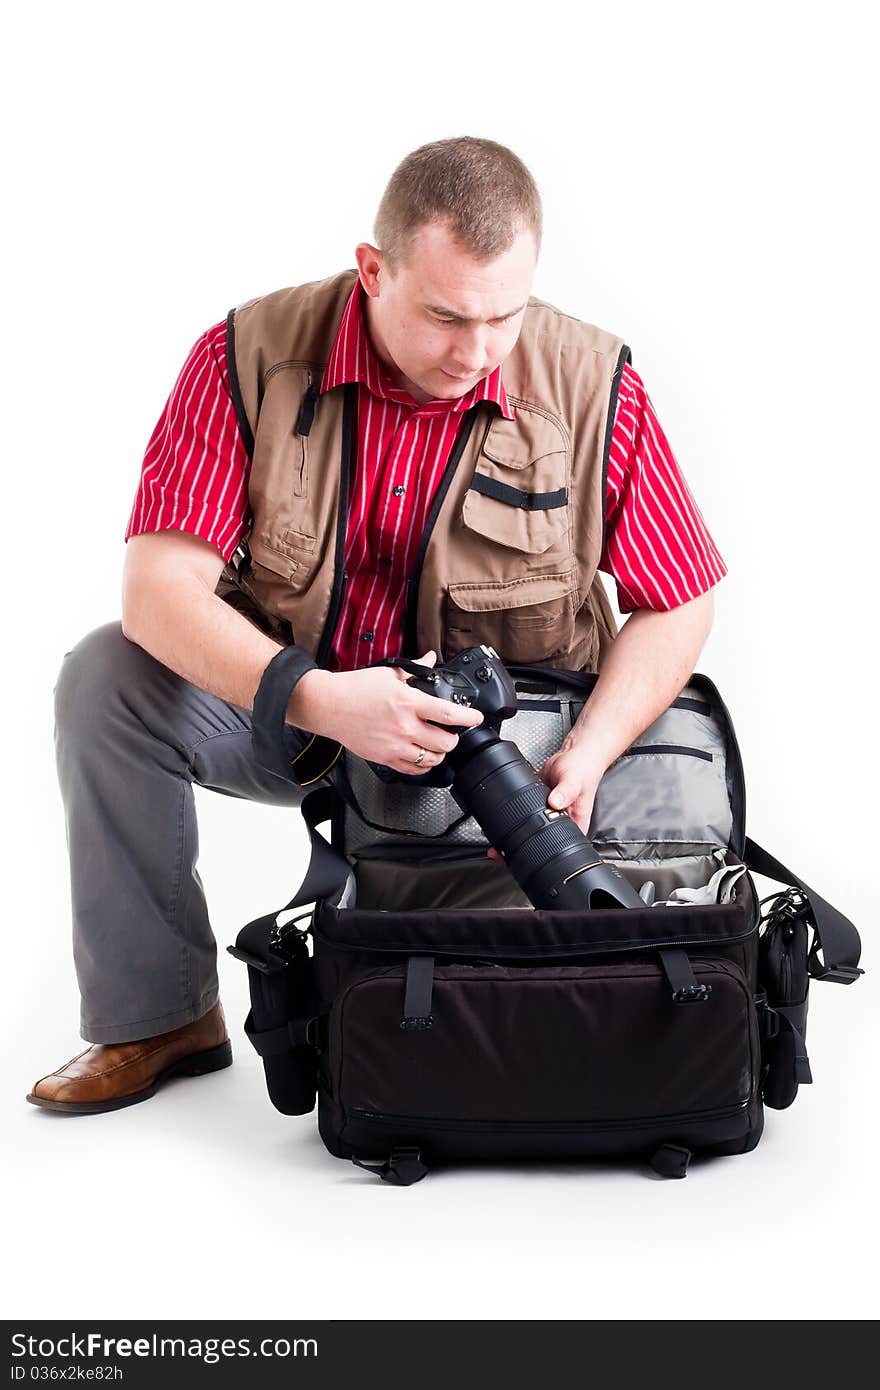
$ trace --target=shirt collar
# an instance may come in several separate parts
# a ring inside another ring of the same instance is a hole
[[[433,414],[464,412],[480,400],[489,400],[497,403],[504,418],[511,420],[516,418],[502,382],[500,365],[487,377],[482,379],[462,397],[449,401],[438,399],[419,406],[409,392],[394,384],[389,373],[376,354],[369,336],[363,306],[364,291],[360,281],[356,280],[341,320],[323,375],[319,395],[347,382],[360,382],[378,397]]]

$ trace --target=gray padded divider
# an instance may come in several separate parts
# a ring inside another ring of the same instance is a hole
[[[717,848],[728,849],[732,828],[724,734],[701,693],[688,687],[681,694],[678,704],[665,711],[607,771],[598,789],[590,833],[599,848],[613,858],[655,860],[690,854],[704,856]],[[346,805],[344,817],[345,851],[350,857],[384,844],[417,846],[419,841],[482,845],[487,843],[472,816],[450,830],[450,826],[464,814],[447,789],[383,783],[364,761],[346,752],[346,766],[351,784],[366,819],[382,829],[374,829]],[[535,696],[520,693],[518,714],[501,725],[501,737],[512,739],[536,769],[559,748],[570,718],[575,719],[583,702],[583,693],[560,683],[555,691]],[[564,712],[540,707],[556,701],[571,707]]]

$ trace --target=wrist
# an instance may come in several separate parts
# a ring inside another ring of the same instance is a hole
[[[560,751],[570,751],[576,754],[580,766],[584,773],[597,784],[617,755],[597,734],[585,727],[581,728],[575,725],[562,744]]]
[[[285,722],[310,733],[323,736],[329,732],[326,726],[326,713],[332,706],[328,683],[332,678],[332,673],[318,667],[307,671],[299,678],[288,702],[285,715]]]

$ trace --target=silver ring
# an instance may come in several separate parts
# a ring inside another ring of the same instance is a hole
[[[417,756],[414,761],[416,766],[421,766],[422,763],[428,751],[425,748],[419,747],[419,751]]]

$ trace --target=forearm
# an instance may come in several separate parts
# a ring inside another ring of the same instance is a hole
[[[248,711],[252,710],[259,683],[266,666],[282,648],[221,599],[196,577],[177,577],[170,582],[150,588],[149,596],[141,596],[133,617],[129,616],[124,625],[125,635],[186,680],[217,697]],[[316,674],[325,679],[326,673],[308,673],[299,681],[288,708],[287,720],[301,728],[312,729],[309,720],[315,714],[310,694]]]
[[[638,610],[627,620],[608,651],[592,694],[568,738],[600,776],[675,699],[691,676],[712,624],[715,599],[711,590],[696,599],[668,611]]]

